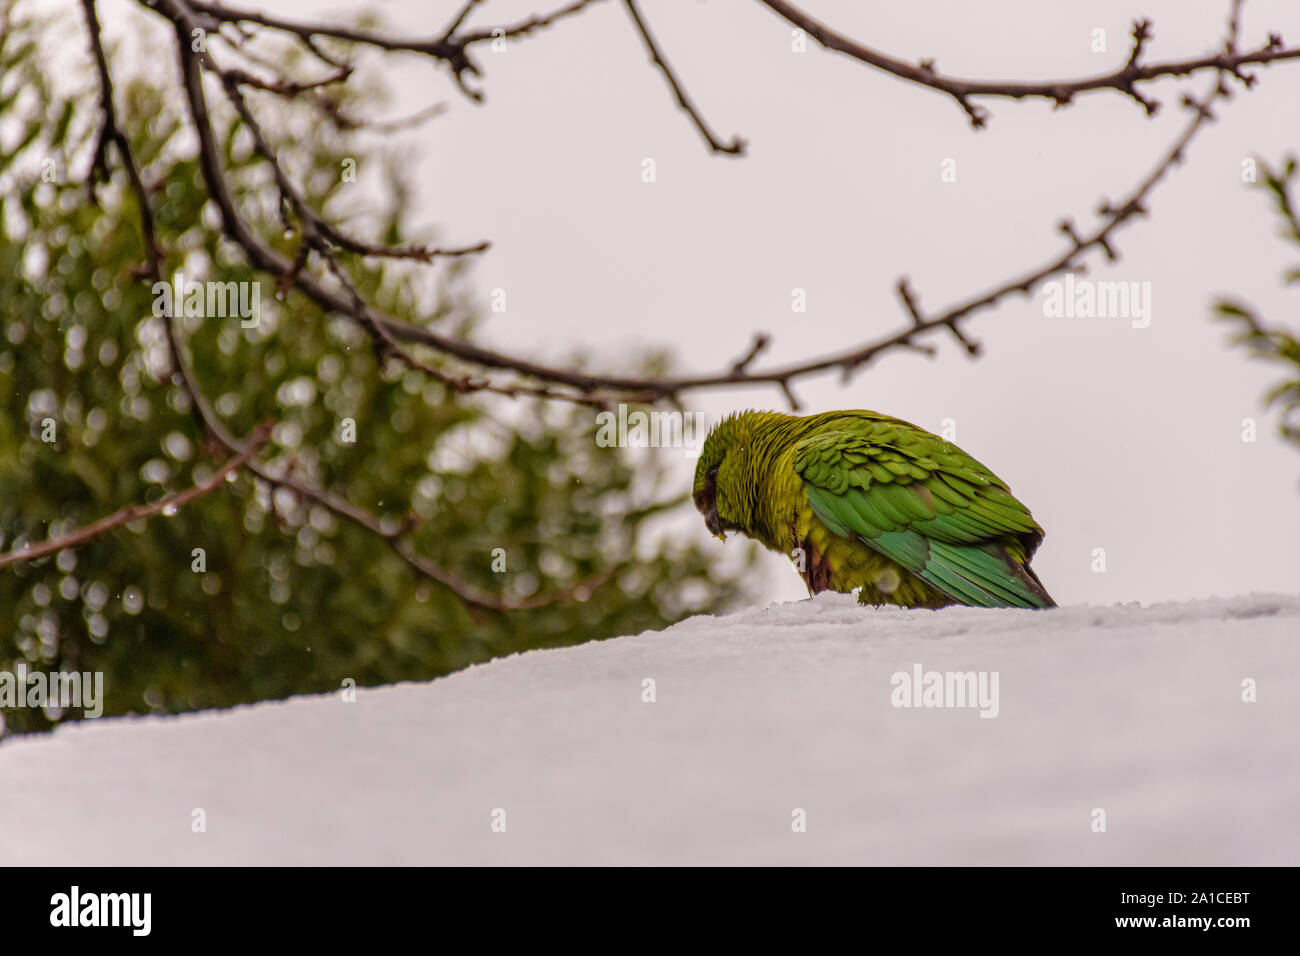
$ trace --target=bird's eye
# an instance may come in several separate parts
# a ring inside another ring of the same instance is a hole
[[[711,481],[716,480],[719,465],[715,465],[710,468],[706,474],[706,480]]]

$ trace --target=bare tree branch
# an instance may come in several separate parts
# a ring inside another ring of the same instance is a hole
[[[473,9],[480,4],[484,0],[467,0],[462,7],[452,20],[443,33],[441,38],[445,41],[451,39]]]
[[[483,610],[508,611],[534,608],[588,594],[609,581],[622,567],[617,565],[569,587],[550,591],[519,600],[513,600],[488,593],[468,583],[461,575],[432,561],[418,552],[406,537],[416,524],[411,516],[397,523],[389,524],[367,509],[353,504],[341,495],[299,478],[289,468],[277,471],[251,456],[247,461],[248,470],[274,488],[285,488],[304,499],[313,501],[366,531],[379,537],[417,573],[447,587],[467,604]],[[207,400],[185,356],[172,320],[168,320],[166,327],[170,351],[182,384],[191,399],[191,409],[197,421],[219,444],[241,455],[248,449],[225,426]]]
[[[1001,302],[1015,292],[1027,295],[1051,277],[1080,267],[1083,254],[1097,248],[1110,260],[1117,258],[1112,242],[1116,231],[1135,218],[1146,214],[1145,202],[1173,166],[1181,163],[1186,147],[1212,116],[1208,105],[1227,92],[1220,84],[1202,101],[1187,97],[1183,104],[1193,111],[1193,118],[1153,169],[1124,200],[1116,204],[1103,200],[1097,211],[1103,222],[1092,231],[1080,236],[1070,220],[1064,220],[1058,228],[1070,240],[1066,250],[1041,265],[933,316],[924,316],[906,278],[899,280],[898,291],[908,315],[908,323],[891,334],[831,355],[763,371],[748,371],[749,354],[727,372],[660,378],[588,374],[549,367],[452,339],[436,332],[396,320],[384,320],[395,338],[425,345],[486,367],[512,370],[523,375],[581,390],[631,390],[661,398],[673,398],[686,391],[741,385],[774,385],[780,387],[793,408],[799,404],[790,389],[792,381],[838,369],[848,377],[882,354],[897,348],[930,351],[916,342],[916,337],[942,329],[955,336],[969,355],[978,354],[979,346],[963,334],[958,323]]]
[[[390,52],[411,52],[425,55],[447,64],[458,87],[472,100],[481,101],[482,93],[465,85],[465,75],[480,76],[481,72],[468,53],[470,46],[499,38],[524,36],[580,11],[600,0],[577,0],[547,15],[536,15],[513,25],[456,36],[455,32],[479,1],[467,2],[442,34],[425,40],[410,40],[373,31],[319,22],[295,21],[251,10],[198,0],[188,0],[182,5],[202,19],[195,25],[201,28],[214,28],[223,23],[249,23],[291,34],[308,46],[324,62],[337,67],[343,65],[320,48],[318,40],[328,38],[370,46]],[[162,8],[155,0],[139,0],[152,9]]]
[[[94,0],[82,0],[82,6],[87,25],[91,50],[95,60],[100,84],[100,107],[102,115],[91,167],[87,180],[93,191],[95,184],[109,179],[107,150],[110,143],[117,148],[141,212],[141,227],[146,249],[147,275],[155,281],[161,277],[161,257],[147,191],[131,154],[129,140],[118,125],[113,98],[114,88],[101,37],[101,29]]]
[[[463,72],[478,73],[465,53],[467,46],[497,37],[522,35],[580,11],[598,0],[582,0],[507,28],[456,35],[478,2],[467,0],[441,36],[420,42],[318,23],[300,23],[196,0],[151,0],[146,4],[174,23],[182,87],[199,143],[199,164],[228,236],[241,247],[253,268],[272,274],[282,289],[297,288],[324,310],[351,318],[371,334],[381,359],[392,356],[460,393],[480,391],[600,405],[613,401],[678,401],[685,391],[741,385],[776,385],[796,408],[795,381],[838,368],[846,379],[880,355],[897,348],[935,354],[934,346],[916,339],[946,329],[971,356],[980,350],[958,324],[1015,293],[1028,295],[1051,276],[1083,267],[1082,257],[1094,249],[1115,260],[1114,233],[1144,213],[1149,196],[1211,116],[1210,103],[1228,95],[1227,76],[1252,84],[1240,68],[1300,56],[1272,35],[1266,47],[1245,53],[1237,51],[1241,0],[1233,0],[1223,52],[1211,58],[1145,66],[1140,62],[1151,33],[1148,21],[1135,23],[1131,55],[1119,71],[1087,80],[1039,84],[974,82],[942,77],[930,62],[915,68],[847,40],[781,0],[762,1],[829,47],[956,98],[978,126],[984,115],[971,96],[1044,97],[1064,106],[1077,93],[1111,88],[1137,99],[1152,113],[1156,107],[1134,85],[1145,80],[1214,69],[1218,85],[1205,99],[1183,98],[1194,118],[1155,167],[1121,203],[1102,202],[1097,227],[1082,234],[1068,218],[1059,224],[1068,248],[1040,266],[939,313],[927,316],[906,277],[896,287],[907,321],[895,332],[828,356],[766,370],[751,370],[771,338],[758,333],[747,351],[724,371],[693,376],[649,377],[591,374],[547,365],[483,347],[375,312],[361,295],[335,254],[339,249],[361,255],[423,260],[483,251],[487,243],[455,249],[381,246],[353,238],[315,213],[288,175],[241,91],[246,87],[293,98],[348,79],[352,69],[318,46],[322,37],[366,44],[387,50],[423,53],[449,63],[459,83]],[[563,590],[514,601],[486,593],[418,553],[408,538],[415,519],[393,523],[295,475],[292,469],[277,470],[256,458],[267,437],[259,431],[250,441],[237,440],[213,411],[187,361],[173,319],[165,323],[175,373],[202,428],[232,454],[220,477],[244,466],[264,482],[316,502],[382,539],[415,571],[448,587],[469,605],[494,611],[526,608],[578,596],[610,579],[618,567]],[[272,172],[283,202],[301,228],[302,242],[292,262],[267,245],[240,215],[226,178],[204,91],[202,69],[214,72]],[[298,38],[336,72],[319,81],[263,80],[240,70],[221,68],[210,54],[191,54],[188,41],[193,30],[247,23],[278,30]],[[82,1],[100,81],[101,126],[93,159],[91,181],[107,176],[108,145],[116,146],[139,205],[150,278],[159,279],[165,270],[148,197],[113,107],[113,88],[93,0]],[[56,542],[0,556],[0,564],[39,557],[124,523],[180,506],[217,486],[218,478],[148,506],[131,506]],[[711,132],[664,57],[633,0],[623,0],[656,66],[660,68],[679,102],[714,151],[740,155],[744,142],[723,143]],[[415,356],[399,343],[419,346],[473,366],[523,377],[524,382],[455,376]],[[334,285],[310,270],[312,252],[318,255]]]
[[[907,280],[900,281],[899,292],[910,321],[894,333],[830,355],[764,371],[750,369],[756,353],[720,372],[672,377],[657,377],[588,373],[557,367],[469,343],[458,338],[374,312],[346,289],[333,289],[303,267],[301,249],[298,262],[291,262],[265,244],[240,218],[223,177],[219,149],[207,113],[199,62],[181,41],[179,49],[183,83],[200,143],[200,162],[211,193],[221,212],[226,232],[245,252],[254,266],[286,279],[323,308],[354,319],[391,351],[395,342],[428,347],[443,355],[484,369],[514,373],[538,385],[451,376],[408,354],[403,360],[461,393],[484,391],[505,395],[564,400],[602,406],[613,401],[677,401],[683,392],[707,388],[765,384],[780,388],[792,405],[798,403],[790,386],[798,379],[838,369],[847,378],[884,352],[899,348],[933,354],[933,348],[917,339],[937,329],[947,329],[970,355],[980,349],[958,326],[963,319],[995,305],[1014,292],[1028,294],[1049,277],[1079,266],[1081,255],[1095,247],[1112,260],[1114,231],[1143,211],[1144,200],[1206,118],[1208,106],[1153,172],[1123,203],[1102,205],[1102,223],[1086,237],[1077,234],[1072,223],[1062,223],[1061,230],[1071,242],[1065,251],[1043,265],[941,313],[925,316]],[[155,8],[173,20],[181,40],[198,24],[185,0],[155,0]],[[322,236],[342,248],[356,249],[344,241],[307,208],[291,201]],[[1135,30],[1135,52],[1129,59],[1136,63],[1150,31],[1140,23]],[[283,191],[287,182],[263,136],[258,147],[271,161]],[[1218,95],[1227,95],[1222,78],[1232,72],[1235,54],[1228,53],[1229,66],[1220,67]],[[241,106],[237,86],[223,80],[238,110]],[[205,62],[220,74],[209,56]],[[245,106],[240,112],[251,119]]]
[[[436,257],[457,257],[485,252],[491,245],[485,241],[470,246],[446,249],[418,245],[408,246],[390,246],[362,241],[346,234],[326,221],[312,209],[284,171],[275,150],[269,144],[260,125],[240,92],[240,79],[235,72],[222,70],[210,56],[207,60],[220,77],[228,97],[253,137],[255,147],[271,167],[282,199],[292,207],[299,220],[306,242],[313,248],[321,248],[325,242],[359,255],[403,259],[413,259],[427,263]]]
[[[577,13],[602,0],[574,0],[568,4],[548,14],[532,16],[511,25],[461,34],[459,41],[466,45],[474,44],[497,38],[512,38],[530,35],[533,31],[547,27],[559,20]]]
[[[771,337],[765,333],[756,333],[748,351],[732,365],[731,372],[733,376],[743,375],[760,354],[771,345]]]
[[[1213,55],[1144,65],[1140,58],[1152,33],[1150,21],[1142,20],[1134,23],[1134,45],[1124,65],[1111,72],[1087,78],[1038,81],[980,81],[947,76],[938,72],[933,59],[913,64],[859,43],[816,19],[786,0],[757,0],[828,49],[850,57],[903,80],[947,94],[965,110],[973,128],[984,128],[990,115],[986,109],[972,102],[973,96],[1018,99],[1040,98],[1050,100],[1058,107],[1066,106],[1079,94],[1108,90],[1123,93],[1142,105],[1149,115],[1154,114],[1160,105],[1138,92],[1136,84],[1163,77],[1186,76],[1205,71],[1224,71],[1243,79],[1241,67],[1300,58],[1300,48],[1285,48],[1280,37],[1273,33],[1262,47],[1245,52],[1236,51],[1237,17],[1232,17],[1231,48]]]
[[[713,132],[703,118],[682,85],[678,81],[670,65],[663,54],[638,9],[635,0],[625,0],[625,5],[647,48],[652,62],[662,71],[681,109],[687,113],[713,152],[734,155],[744,155],[745,143],[740,137],[733,137],[730,143],[723,143]]]
[[[241,451],[229,459],[211,477],[184,490],[164,497],[148,505],[129,505],[97,521],[57,538],[52,538],[38,545],[31,545],[0,555],[0,567],[41,558],[55,552],[80,545],[119,526],[149,518],[163,513],[172,514],[192,501],[209,493],[225,484],[227,478],[248,464],[253,455],[265,445],[270,435],[270,424],[263,424],[256,429]]]
[[[116,526],[179,507],[218,486],[231,471],[244,467],[273,487],[283,487],[320,504],[362,528],[383,538],[416,572],[449,588],[465,603],[484,610],[503,611],[531,608],[584,596],[609,581],[623,566],[618,564],[590,578],[562,588],[515,601],[487,593],[468,584],[462,576],[421,556],[404,536],[413,528],[410,520],[391,527],[375,515],[332,492],[311,485],[286,473],[276,473],[255,457],[269,439],[270,426],[260,427],[248,441],[238,439],[225,427],[208,402],[185,356],[171,316],[164,323],[175,375],[189,398],[191,410],[201,427],[233,456],[216,477],[148,506],[129,506],[78,532],[47,543],[0,556],[0,565],[28,560],[83,542]],[[83,0],[92,48],[100,74],[102,123],[99,143],[117,145],[140,209],[148,263],[146,274],[153,281],[162,277],[164,256],[158,242],[150,202],[125,137],[118,126],[112,100],[113,87],[93,0]],[[339,236],[312,212],[283,171],[239,92],[239,77],[228,77],[218,71],[250,129],[271,165],[282,193],[304,218],[305,227],[318,228],[332,242]],[[193,62],[185,41],[192,22],[177,22],[178,50],[188,90],[200,94],[197,103],[191,99],[191,110],[207,119],[198,70],[191,74],[186,67]],[[236,213],[223,178],[209,183],[221,189],[229,205],[221,204],[223,217],[232,216],[237,230],[252,236]],[[107,176],[106,157],[97,146],[94,174]],[[500,389],[505,394],[542,393],[546,390],[521,387]],[[457,381],[419,362],[421,369],[456,386]],[[349,285],[354,308],[365,309],[354,287]],[[284,274],[300,275],[302,263],[296,260]],[[211,127],[204,125],[201,131],[211,138]],[[176,0],[178,12],[184,7],[183,0]]]
[[[227,183],[203,88],[199,54],[190,53],[186,40],[197,23],[184,0],[156,0],[156,8],[172,19],[177,33],[177,52],[183,88],[199,142],[200,165],[211,196],[221,212],[224,232],[243,249],[253,266],[289,282],[324,309],[348,317],[374,335],[376,331],[369,307],[353,298],[347,289],[333,290],[303,266],[302,258],[292,262],[263,242],[241,217]],[[524,395],[603,406],[614,397],[595,394],[596,389],[583,389],[580,394],[536,386],[498,383],[430,371],[437,379],[460,393],[487,391],[511,397]],[[271,160],[278,187],[304,219],[304,241],[309,227],[333,241],[339,235],[296,197],[298,193],[277,162]],[[245,103],[241,116],[249,126],[264,157],[275,157]],[[651,394],[630,396],[626,393],[617,397],[623,400],[651,400]],[[385,331],[394,320],[376,315],[377,322]],[[232,101],[238,110],[243,99],[233,87]],[[208,55],[205,60],[220,76],[220,70]]]
[[[343,67],[327,77],[312,82],[299,82],[282,79],[267,81],[239,69],[231,69],[224,71],[223,76],[229,81],[241,86],[246,86],[290,98],[296,97],[305,92],[313,91],[329,85],[345,82],[353,74],[353,67]]]

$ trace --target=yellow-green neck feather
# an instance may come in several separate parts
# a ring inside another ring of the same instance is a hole
[[[695,491],[700,492],[710,467],[719,466],[716,482],[716,506],[720,517],[773,548],[781,548],[781,524],[786,518],[788,510],[778,495],[772,494],[769,484],[777,473],[778,460],[799,441],[843,413],[834,412],[802,417],[773,412],[746,411],[731,415],[717,424],[707,437],[696,470]]]

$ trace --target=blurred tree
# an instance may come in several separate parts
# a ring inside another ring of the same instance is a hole
[[[1279,432],[1285,440],[1300,447],[1300,325],[1293,331],[1280,324],[1269,324],[1252,308],[1239,301],[1224,299],[1216,304],[1218,316],[1238,327],[1231,341],[1248,349],[1251,356],[1283,364],[1287,370],[1285,378],[1267,391],[1265,398],[1266,407],[1280,407]],[[1300,247],[1300,210],[1289,191],[1297,175],[1297,162],[1292,156],[1277,171],[1260,162],[1263,175],[1257,184],[1270,195],[1281,222],[1280,234],[1290,243]],[[1282,280],[1287,284],[1300,283],[1300,262],[1287,270]]]
[[[689,614],[722,608],[739,595],[744,566],[723,571],[694,546],[671,539],[659,519],[683,497],[662,486],[668,451],[597,448],[595,411],[580,405],[461,394],[419,371],[380,365],[364,331],[328,314],[292,288],[263,296],[258,326],[244,329],[238,317],[177,318],[200,388],[230,431],[243,436],[264,419],[277,423],[261,461],[311,480],[374,514],[386,529],[410,528],[414,550],[481,592],[516,599],[569,588],[609,570],[610,581],[527,611],[482,609],[413,569],[382,537],[301,496],[247,474],[170,515],[119,527],[74,549],[0,569],[0,669],[103,671],[107,714],[176,712],[337,689],[349,677],[361,686],[432,678],[498,655],[659,628]],[[54,89],[42,64],[57,26],[2,5],[7,24],[0,34],[0,402],[0,552],[68,532],[131,502],[152,502],[209,476],[230,456],[196,422],[141,266],[145,248],[138,209],[121,166],[95,193],[79,180],[97,128],[93,91]],[[149,80],[118,83],[117,108],[151,202],[166,266],[194,280],[246,282],[254,278],[237,248],[223,236],[178,109]],[[386,243],[402,244],[409,200],[394,156],[369,150],[347,123],[306,122],[285,113],[276,130],[308,203],[334,220],[362,221]],[[389,314],[469,335],[475,322],[461,259],[437,266],[339,255],[367,300]],[[296,247],[265,187],[270,174],[235,111],[214,112],[236,201],[267,242],[292,258]],[[338,117],[373,110],[383,91],[354,84],[324,104]],[[42,729],[77,712],[0,710],[4,734]],[[378,190],[341,189],[343,160],[386,174],[365,177]],[[340,440],[340,422],[355,420],[355,442]]]

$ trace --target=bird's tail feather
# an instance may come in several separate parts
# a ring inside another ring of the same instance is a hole
[[[929,540],[929,556],[918,574],[934,586],[944,591],[961,603],[973,606],[992,607],[1047,608],[1057,606],[1036,575],[1008,548],[999,544],[969,546]]]

